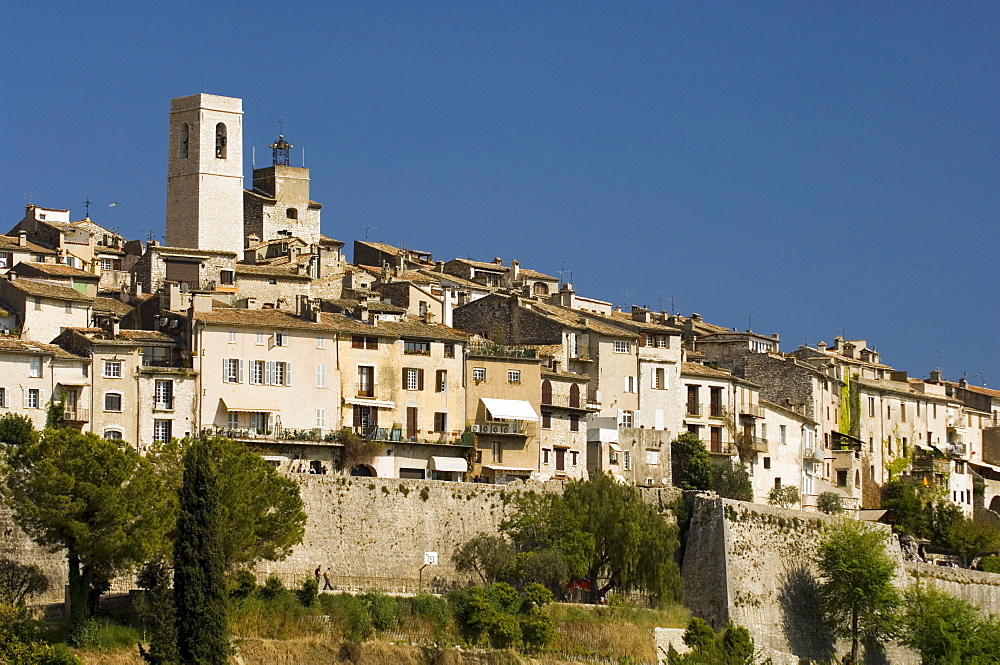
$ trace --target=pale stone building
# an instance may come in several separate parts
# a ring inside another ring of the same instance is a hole
[[[46,425],[47,408],[53,400],[64,400],[66,407],[61,425],[83,428],[89,421],[88,401],[90,396],[89,359],[71,353],[55,345],[10,338],[0,338],[0,415],[11,413],[28,417],[36,428],[41,429]]]
[[[207,94],[198,94],[171,99],[167,169],[166,244],[170,247],[227,252],[241,254],[244,249],[242,123],[242,100]]]

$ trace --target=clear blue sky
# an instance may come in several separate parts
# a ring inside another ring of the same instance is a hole
[[[323,202],[324,233],[348,243],[368,237],[435,253],[435,258],[519,259],[524,266],[555,274],[564,260],[579,293],[625,304],[670,307],[729,326],[781,333],[785,350],[845,333],[877,345],[885,361],[919,376],[940,365],[947,375],[1000,386],[996,276],[1000,207],[1000,3],[884,2],[565,2],[80,3],[4,2],[2,20],[0,125],[4,130],[0,207],[10,228],[20,219],[29,191],[38,205],[72,209],[78,219],[89,196],[94,220],[114,227],[116,200],[123,232],[131,238],[163,233],[168,99],[202,91],[244,98],[245,153],[265,163],[281,117],[297,164],[304,146],[315,199]]]

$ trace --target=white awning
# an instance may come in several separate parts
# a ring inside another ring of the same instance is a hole
[[[623,450],[617,443],[613,442],[612,441],[609,445],[610,450],[614,452],[623,452]]]
[[[258,399],[258,400],[234,397],[228,397],[222,399],[227,411],[232,412],[268,412],[275,413],[280,412],[280,408],[276,407],[273,403]]]
[[[480,398],[494,420],[512,420],[537,421],[538,418],[529,402],[522,400],[511,400],[487,398]]]
[[[468,464],[465,458],[458,457],[431,456],[430,461],[430,469],[442,472],[459,472],[464,473],[468,471]]]
[[[286,456],[276,455],[262,455],[261,457],[266,461],[278,461],[276,462],[290,461],[291,458]]]
[[[371,399],[359,398],[346,398],[345,396],[344,401],[347,404],[365,406],[373,406],[379,408],[393,409],[395,406],[394,402]]]
[[[90,381],[85,378],[80,378],[76,379],[61,379],[57,381],[58,386],[59,385],[71,387],[85,387],[90,385]]]
[[[491,469],[495,471],[522,474],[529,474],[535,469],[524,467],[514,467],[488,464],[481,465],[485,468]]]

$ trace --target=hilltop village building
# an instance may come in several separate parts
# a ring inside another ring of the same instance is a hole
[[[881,488],[896,476],[935,488],[967,513],[1000,508],[1000,391],[945,380],[937,371],[922,380],[892,368],[866,340],[837,338],[784,353],[778,337],[734,330],[701,319],[634,306],[622,308],[576,293],[571,284],[511,260],[435,259],[431,252],[366,240],[353,242],[352,262],[346,261],[343,242],[323,235],[322,203],[312,200],[309,169],[289,164],[290,143],[280,135],[271,146],[272,163],[243,178],[242,100],[200,93],[172,100],[169,111],[165,243],[130,241],[86,216],[74,222],[69,210],[30,205],[0,240],[0,412],[23,414],[42,427],[51,404],[62,405],[61,423],[145,450],[177,436],[221,435],[245,441],[276,467],[291,472],[506,483],[528,478],[574,480],[604,471],[623,483],[662,487],[672,482],[671,442],[686,431],[699,437],[717,462],[744,465],[752,478],[754,501],[765,502],[775,487],[795,486],[803,508],[814,509],[821,494],[833,491],[852,509],[879,508]]]

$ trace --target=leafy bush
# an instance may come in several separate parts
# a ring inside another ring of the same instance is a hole
[[[754,661],[754,643],[747,630],[730,622],[722,632],[716,633],[707,622],[699,618],[692,618],[682,639],[692,650],[686,655],[670,654],[667,662],[671,665],[689,664],[694,665],[751,665]]]
[[[980,571],[992,573],[1000,573],[1000,557],[996,556],[986,556],[979,560],[977,567]]]
[[[800,496],[798,488],[790,485],[781,485],[771,489],[768,495],[768,502],[773,505],[776,505],[787,508],[796,505],[800,500]]]
[[[375,629],[381,631],[387,630],[395,625],[398,609],[398,605],[396,599],[381,592],[374,591],[363,594],[360,599],[366,604],[371,622]]]
[[[300,587],[296,591],[296,598],[303,607],[310,607],[315,604],[319,591],[318,581],[313,577],[309,577],[303,581]]]
[[[490,585],[455,591],[449,594],[448,599],[453,608],[458,627],[464,638],[471,644],[478,645],[486,642],[494,648],[515,648],[523,645],[529,648],[540,648],[549,642],[556,634],[551,618],[540,609],[552,600],[551,592],[540,584],[534,583],[528,585],[523,596],[505,582]]]
[[[249,597],[257,588],[255,576],[248,570],[242,569],[231,575],[228,581],[228,589],[230,598],[241,599]]]
[[[457,548],[452,557],[456,569],[460,572],[476,572],[483,583],[498,582],[510,576],[517,562],[514,546],[504,538],[484,533],[480,533]]]
[[[828,514],[838,514],[843,512],[844,508],[842,497],[838,493],[828,491],[820,494],[817,498],[817,509],[822,512]]]
[[[258,591],[258,593],[263,600],[273,600],[284,594],[286,590],[281,579],[271,574],[266,580],[265,583]]]
[[[721,497],[744,501],[753,501],[753,486],[746,466],[741,463],[733,463],[730,459],[713,464],[711,489],[718,493]]]
[[[362,598],[349,594],[344,593],[340,594],[321,594],[320,603],[324,612],[330,616],[332,621],[338,623],[344,627],[344,639],[352,643],[359,643],[369,638],[373,632],[373,627],[368,605]]]

